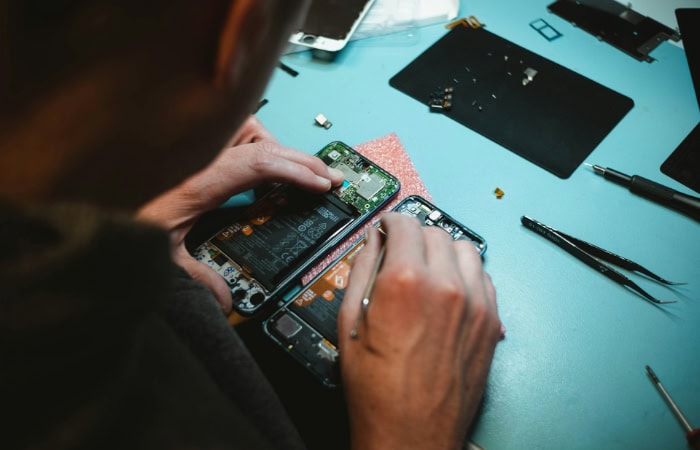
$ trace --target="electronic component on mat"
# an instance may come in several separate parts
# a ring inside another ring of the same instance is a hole
[[[354,258],[365,244],[364,237],[358,240],[337,259],[312,280],[304,289],[287,302],[280,302],[281,308],[264,321],[263,326],[266,334],[313,374],[324,386],[333,387],[340,383],[338,363],[339,358],[337,328],[337,317],[344,295]],[[424,226],[436,226],[444,230],[455,240],[466,240],[472,243],[482,256],[486,250],[486,242],[481,236],[457,221],[422,197],[413,195],[403,199],[393,210],[402,214],[417,218]]]
[[[452,106],[452,99],[454,88],[452,87],[448,87],[443,89],[439,88],[434,92],[430,94],[428,105],[431,112],[446,112],[451,110]]]
[[[336,141],[329,144],[316,155],[328,165],[344,172],[346,178],[342,185],[324,194],[314,194],[284,185],[278,186],[248,208],[240,217],[197,248],[194,253],[195,258],[218,272],[227,282],[231,291],[234,312],[248,317],[293,286],[301,274],[326,254],[330,249],[378,210],[398,192],[400,185],[399,180],[345,144]]]

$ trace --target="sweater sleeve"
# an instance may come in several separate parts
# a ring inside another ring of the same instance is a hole
[[[275,439],[285,442],[285,431],[295,438],[293,430],[278,426],[279,434],[269,433],[257,420],[285,421],[281,409],[252,366],[249,355],[225,322],[205,290],[172,264],[170,257],[168,239],[164,231],[85,206],[71,205],[47,207],[32,211],[0,207],[0,398],[7,416],[3,423],[3,449],[52,448],[149,449],[225,449],[266,450],[282,448]]]
[[[174,277],[174,286],[172,298],[163,304],[163,314],[167,321],[179,337],[201,362],[212,378],[231,401],[243,411],[261,433],[268,438],[275,448],[295,450],[305,448],[299,435],[292,423],[279,399],[242,340],[221,312],[217,302],[208,289],[193,279],[181,268],[176,267]]]

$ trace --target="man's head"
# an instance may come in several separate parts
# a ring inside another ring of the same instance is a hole
[[[88,200],[109,206],[134,208],[207,164],[255,106],[287,38],[307,8],[308,0],[225,0],[201,2],[191,0],[0,0],[0,168],[0,197],[29,202],[68,199]]]

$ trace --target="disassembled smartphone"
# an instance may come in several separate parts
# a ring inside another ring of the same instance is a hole
[[[345,179],[341,185],[324,194],[315,194],[280,184],[245,210],[242,216],[207,240],[194,251],[194,257],[217,271],[227,282],[231,291],[234,311],[244,316],[251,316],[295,284],[300,276],[342,239],[364,222],[391,199],[400,190],[399,180],[342,142],[335,141],[327,145],[315,155],[328,165],[343,172]]]
[[[344,47],[369,10],[375,0],[313,0],[310,7],[303,26],[289,38],[290,43],[330,52],[337,52]]]
[[[313,279],[305,288],[262,323],[266,334],[313,374],[326,387],[335,387],[340,383],[338,357],[339,359],[338,343],[337,318],[344,295],[354,258],[364,246],[365,241],[363,236],[347,250],[334,262]],[[482,256],[486,250],[486,242],[482,237],[453,218],[420,196],[409,196],[400,202],[393,210],[419,219],[424,226],[437,226],[444,230],[455,240],[466,240],[473,243]]]

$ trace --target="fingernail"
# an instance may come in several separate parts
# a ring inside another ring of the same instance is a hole
[[[317,176],[317,179],[320,185],[324,186],[327,190],[328,189],[331,187],[331,180],[330,180],[327,178],[319,176]]]

